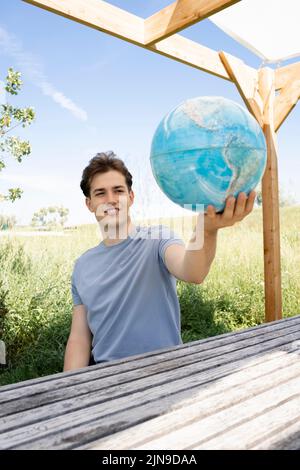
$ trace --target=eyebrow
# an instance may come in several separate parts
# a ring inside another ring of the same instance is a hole
[[[105,188],[95,188],[97,189],[93,190],[93,194],[94,194],[99,191],[104,191],[107,189]],[[111,189],[125,189],[125,186],[121,185],[116,185],[118,186],[115,186]]]

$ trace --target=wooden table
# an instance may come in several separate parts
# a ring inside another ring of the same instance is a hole
[[[0,449],[7,449],[174,449],[300,449],[300,316],[290,318],[241,331],[186,344],[176,347],[86,368],[73,372],[63,373],[11,385],[0,387]]]

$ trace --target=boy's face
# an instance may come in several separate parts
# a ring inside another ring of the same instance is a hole
[[[129,192],[124,175],[116,170],[111,170],[107,172],[96,174],[92,179],[90,191],[90,197],[86,199],[86,204],[90,211],[94,213],[98,222],[110,225],[117,227],[128,220],[129,207],[133,204],[134,198],[133,190]]]

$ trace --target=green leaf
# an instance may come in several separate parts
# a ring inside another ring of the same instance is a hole
[[[10,155],[19,162],[22,162],[22,158],[30,154],[31,152],[31,147],[28,141],[22,140],[17,136],[11,136],[7,137],[4,135],[19,126],[25,127],[31,124],[35,118],[35,110],[31,107],[22,108],[18,107],[15,107],[8,103],[0,104],[0,153],[6,153]],[[5,91],[12,95],[17,95],[21,88],[22,84],[21,77],[21,73],[16,71],[12,68],[9,68],[6,78]],[[19,188],[10,188],[7,195],[0,195],[0,201],[7,200],[14,202],[15,200],[20,198],[23,191]],[[0,158],[0,172],[5,166],[4,161]]]
[[[10,69],[9,67],[8,72],[6,79],[6,83],[5,90],[12,95],[17,95],[19,90],[21,89],[22,83],[20,76],[21,78],[21,74],[22,73],[14,71],[11,67]]]

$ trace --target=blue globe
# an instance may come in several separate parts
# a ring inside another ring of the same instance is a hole
[[[261,179],[266,165],[266,145],[264,135],[259,125],[253,116],[244,108],[238,104],[222,97],[198,97],[185,101],[170,112],[164,117],[157,128],[152,141],[150,161],[153,173],[157,183],[168,198],[182,207],[189,205],[192,210],[197,210],[196,204],[203,204],[205,212],[208,204],[213,204],[217,212],[221,212],[224,208],[226,199],[229,195],[237,196],[239,192],[244,192],[248,195],[257,185]]]

